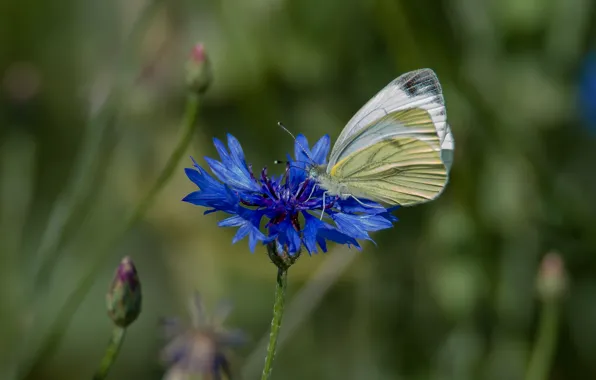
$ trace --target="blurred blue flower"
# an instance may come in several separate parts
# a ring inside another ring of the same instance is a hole
[[[581,115],[587,125],[592,131],[596,133],[596,52],[590,52],[585,59],[580,76],[579,91],[579,103]]]
[[[199,294],[195,293],[190,301],[190,312],[192,321],[191,325],[185,325],[177,318],[167,318],[162,320],[163,333],[168,342],[161,352],[161,359],[167,369],[163,380],[187,380],[195,375],[200,375],[206,379],[221,379],[222,372],[231,378],[229,363],[225,351],[230,348],[238,346],[245,343],[246,339],[243,333],[238,330],[229,331],[224,329],[222,325],[225,319],[231,311],[231,304],[221,302],[211,318],[207,318],[202,301]]]
[[[307,139],[302,135],[297,136],[295,144],[295,161],[289,155],[284,175],[277,177],[268,175],[267,168],[263,169],[257,179],[245,159],[243,151],[237,139],[228,134],[228,150],[219,139],[214,139],[214,144],[219,154],[221,161],[205,157],[206,161],[217,180],[193,160],[194,169],[186,169],[187,176],[200,189],[186,196],[183,201],[209,208],[205,214],[217,211],[222,211],[233,216],[219,222],[220,227],[238,227],[233,243],[248,236],[250,249],[253,253],[257,242],[265,244],[274,241],[291,255],[296,254],[303,245],[309,253],[317,253],[317,246],[327,252],[327,240],[360,248],[357,239],[371,240],[369,232],[389,228],[397,218],[387,209],[372,201],[360,199],[364,206],[352,198],[347,199],[326,195],[325,200],[324,220],[319,220],[323,209],[323,189],[307,176],[307,167],[313,164],[324,165],[330,146],[329,136],[324,136],[310,149]],[[266,233],[262,232],[261,225],[263,219]]]

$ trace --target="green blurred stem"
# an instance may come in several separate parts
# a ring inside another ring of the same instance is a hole
[[[98,188],[111,154],[111,143],[109,134],[122,112],[121,105],[124,97],[121,88],[130,87],[136,79],[135,77],[130,83],[113,87],[100,107],[88,121],[80,151],[77,158],[73,174],[69,177],[69,182],[50,214],[47,225],[42,235],[38,249],[34,256],[35,260],[41,260],[41,264],[34,275],[34,291],[37,292],[46,288],[47,283],[56,263],[60,258],[62,246],[75,231],[90,209],[92,204],[89,200]],[[131,56],[134,49],[161,2],[157,0],[151,0],[143,9],[135,21],[130,33],[122,47],[117,60],[115,71],[123,71],[132,60]]]
[[[557,342],[560,309],[558,300],[547,300],[544,303],[541,311],[538,334],[533,348],[525,380],[547,380]]]
[[[180,160],[190,144],[194,133],[200,102],[200,96],[194,93],[188,93],[185,114],[183,121],[183,130],[179,140],[166,165],[154,184],[145,196],[138,204],[121,231],[103,248],[93,264],[89,268],[88,272],[82,278],[78,285],[68,297],[55,320],[51,326],[49,335],[44,339],[34,358],[33,365],[25,369],[26,373],[20,379],[33,379],[35,367],[42,367],[55,351],[60,344],[75,313],[93,285],[97,276],[102,272],[106,263],[111,257],[115,247],[126,234],[144,215],[158,194],[169,180],[177,167]]]
[[[284,310],[285,296],[287,285],[287,268],[279,268],[278,271],[276,285],[275,298],[273,310],[273,316],[271,324],[271,330],[267,350],[267,354],[261,380],[269,379],[272,371],[274,358]]]
[[[120,351],[126,332],[126,328],[115,326],[114,327],[112,332],[112,336],[109,342],[107,347],[103,358],[98,369],[93,378],[93,380],[102,380],[106,378],[112,366]]]
[[[124,231],[128,231],[136,222],[142,218],[149,207],[153,202],[155,198],[172,176],[177,167],[180,160],[185,153],[189,146],[195,129],[195,123],[197,118],[200,96],[193,92],[189,92],[187,97],[185,114],[183,122],[183,134],[167,163],[154,185],[138,205],[130,219]]]

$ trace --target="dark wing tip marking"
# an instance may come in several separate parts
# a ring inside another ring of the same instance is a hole
[[[440,84],[436,75],[432,69],[422,69],[407,73],[398,78],[399,87],[411,97],[423,94],[441,95],[442,91]]]

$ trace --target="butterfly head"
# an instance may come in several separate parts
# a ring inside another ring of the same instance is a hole
[[[309,178],[314,180],[318,180],[323,176],[326,174],[326,165],[318,165],[314,164],[307,167],[307,174]]]

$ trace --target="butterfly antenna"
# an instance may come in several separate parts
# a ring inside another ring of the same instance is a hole
[[[295,142],[301,149],[305,154],[311,161],[312,164],[316,163],[315,162],[306,149],[299,143],[294,135],[280,122],[277,122],[278,126],[288,133],[294,140]]]
[[[311,164],[311,162],[299,160],[289,160],[291,161],[285,160],[274,160],[273,163],[277,165],[278,164],[296,163],[303,163],[309,165],[307,164]]]

